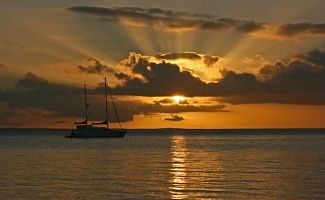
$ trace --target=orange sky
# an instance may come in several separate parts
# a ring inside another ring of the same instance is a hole
[[[227,0],[179,1],[115,1],[105,2],[97,0],[91,2],[84,0],[76,2],[37,0],[22,2],[15,1],[1,2],[0,15],[2,27],[0,33],[0,127],[44,127],[71,128],[75,120],[81,120],[83,116],[82,84],[87,83],[93,120],[100,120],[103,115],[102,83],[104,75],[108,78],[124,127],[131,128],[253,128],[324,127],[325,121],[325,23],[325,5],[323,0],[294,0],[289,2],[260,0],[238,1]],[[175,102],[174,95],[186,96],[180,101]]]

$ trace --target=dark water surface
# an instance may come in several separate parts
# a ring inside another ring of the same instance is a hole
[[[0,199],[325,199],[325,134],[316,134],[311,131],[297,134],[293,132],[280,134],[263,130],[251,132],[243,130],[232,133],[219,131],[216,135],[211,131],[185,131],[173,130],[130,133],[123,139],[64,139],[65,131],[21,131],[0,131]]]

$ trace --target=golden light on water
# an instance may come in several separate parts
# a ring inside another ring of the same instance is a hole
[[[171,199],[184,199],[188,197],[188,196],[184,190],[187,188],[187,171],[186,173],[187,165],[186,167],[187,159],[187,154],[188,152],[186,146],[186,141],[184,136],[176,136],[176,135],[171,137],[171,145],[170,150],[171,158],[170,179],[170,184],[169,190],[171,195]]]

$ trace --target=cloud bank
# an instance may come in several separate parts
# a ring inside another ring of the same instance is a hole
[[[62,117],[83,117],[83,88],[54,83],[50,82],[39,76],[29,71],[27,74],[16,82],[16,88],[13,90],[0,90],[0,105],[4,105],[3,109],[0,106],[1,118],[2,122],[11,116],[15,116],[15,113],[25,113],[25,115],[38,112],[43,115],[55,118],[59,116]],[[197,104],[196,102],[186,103],[181,102],[177,103],[171,101],[167,102],[163,99],[157,100],[143,99],[143,97],[135,97],[123,98],[115,97],[115,104],[118,109],[119,117],[122,122],[128,121],[132,121],[135,115],[149,115],[161,113],[173,113],[196,112],[228,112],[226,106],[219,104]],[[104,88],[88,89],[88,99],[90,103],[91,117],[92,120],[102,120],[105,116],[103,108],[105,104],[103,96]],[[117,122],[115,116],[111,115],[109,117],[111,122]],[[110,102],[109,107],[110,112],[113,113],[113,108]],[[165,102],[167,103],[156,103],[159,102]]]
[[[196,61],[201,61],[208,67],[210,67],[217,63],[220,59],[220,57],[216,56],[206,55],[200,54],[193,52],[178,52],[174,53],[158,54],[155,57],[156,59],[161,60],[173,60],[182,59]]]
[[[108,73],[112,73],[114,72],[113,69],[103,64],[94,58],[87,58],[84,64],[82,64],[77,66],[79,71],[84,73],[91,74],[98,74],[102,75]]]
[[[119,7],[107,8],[103,7],[81,6],[77,6],[73,7],[69,7],[68,10],[81,13],[96,15],[103,17],[108,21],[120,23],[126,23],[133,26],[150,26],[155,28],[173,32],[180,32],[193,30],[197,29],[208,30],[219,30],[227,28],[232,28],[236,31],[241,32],[251,32],[262,28],[263,24],[252,21],[240,20],[228,18],[213,19],[215,16],[200,14],[195,14],[184,12],[180,12],[155,8],[148,8],[148,9],[136,7]]]
[[[238,104],[271,103],[294,104],[325,105],[325,51],[317,49],[306,53],[295,55],[287,62],[280,61],[262,66],[257,74],[241,72],[241,73],[225,69],[220,70],[222,77],[216,82],[205,82],[186,71],[182,71],[180,67],[176,64],[169,63],[165,60],[156,60],[152,61],[150,56],[132,53],[126,59],[121,61],[120,67],[124,67],[125,71],[117,73],[110,69],[109,73],[119,79],[123,79],[124,83],[112,89],[113,94],[116,94],[115,98],[121,121],[132,121],[135,115],[150,115],[162,113],[168,114],[172,113],[174,117],[169,117],[163,120],[172,121],[184,121],[177,113],[194,112],[229,112],[227,106],[219,103]],[[73,86],[56,83],[47,80],[29,71],[17,81],[14,89],[0,90],[0,111],[2,124],[12,116],[22,115],[29,116],[36,114],[41,116],[57,118],[58,116],[78,118],[83,116],[83,98],[82,87]],[[98,87],[88,90],[92,111],[91,118],[95,120],[102,120],[104,115],[103,110],[103,87],[101,82]],[[186,96],[215,98],[214,103],[203,104],[188,98],[177,103],[169,97],[177,94]],[[116,121],[115,117],[110,115],[110,121]],[[97,66],[102,66],[97,62],[91,60]],[[102,72],[94,68],[96,73]]]
[[[231,29],[240,33],[254,33],[261,37],[293,37],[299,34],[305,33],[310,34],[325,35],[325,23],[290,23],[277,25],[272,23],[258,22],[251,20],[247,20],[228,18],[217,18],[211,15],[199,14],[185,12],[181,12],[169,10],[165,10],[158,8],[121,7],[110,7],[112,8],[105,7],[83,6],[68,7],[67,10],[74,12],[86,14],[96,15],[109,22],[114,22],[128,25],[138,27],[144,26],[166,31],[171,32],[184,32],[197,30],[218,31],[218,30]],[[267,32],[268,36],[265,35]]]
[[[163,120],[170,121],[178,122],[176,121],[182,121],[185,119],[181,116],[177,115],[171,115],[171,117],[168,117]]]
[[[149,57],[133,53],[121,63],[129,63],[125,66],[132,73],[142,77],[142,80],[133,76],[125,75],[126,80],[124,86],[119,86],[113,89],[115,94],[150,96],[168,96],[176,94],[182,94],[188,96],[210,96],[221,97],[224,102],[235,103],[284,103],[307,104],[325,104],[325,61],[324,63],[325,52],[320,50],[314,50],[302,55],[294,56],[287,64],[282,61],[278,61],[272,64],[262,66],[258,74],[254,74],[242,72],[240,73],[225,69],[220,70],[222,77],[216,82],[207,83],[196,77],[187,71],[182,71],[180,67],[176,64],[169,63],[165,61],[150,61]]]

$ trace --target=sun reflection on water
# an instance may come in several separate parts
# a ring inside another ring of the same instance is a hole
[[[188,196],[184,191],[187,187],[187,179],[186,181],[187,176],[186,172],[187,166],[187,157],[188,151],[186,147],[186,141],[184,136],[172,136],[171,139],[171,143],[170,152],[171,158],[170,179],[170,185],[169,190],[171,195],[171,199],[183,199],[188,197]]]

